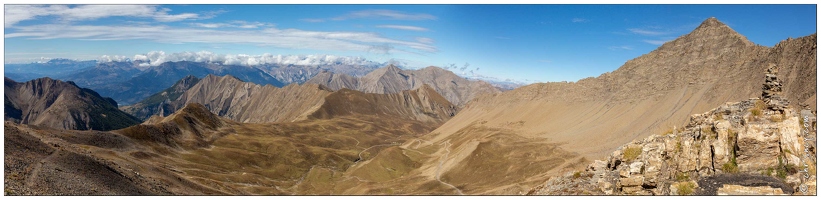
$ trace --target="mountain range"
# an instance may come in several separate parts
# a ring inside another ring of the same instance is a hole
[[[484,94],[492,94],[499,93],[500,89],[493,86],[483,81],[471,81],[456,75],[452,72],[441,68],[432,66],[416,70],[403,70],[393,65],[387,65],[389,66],[377,69],[360,78],[356,78],[343,74],[336,74],[328,71],[324,71],[318,74],[305,83],[311,83],[324,85],[333,90],[338,90],[344,88],[356,90],[368,93],[388,94],[420,87],[423,85],[428,85],[433,88],[452,103],[460,107],[462,107],[475,97]]]
[[[58,77],[68,75],[77,72],[77,71],[87,69],[93,67],[98,63],[94,60],[80,61],[65,59],[51,59],[44,62],[37,62],[26,64],[4,64],[4,76],[9,77],[9,78],[18,82],[23,82],[42,77]]]
[[[799,156],[816,157],[815,146],[800,139],[798,127],[808,128],[806,134],[814,135],[817,89],[816,34],[782,41],[773,47],[758,46],[715,18],[709,18],[690,33],[661,45],[657,50],[628,61],[615,71],[573,82],[535,83],[504,92],[483,81],[469,81],[437,66],[407,71],[391,65],[357,76],[325,70],[285,70],[289,74],[307,73],[289,78],[289,86],[257,83],[278,81],[274,74],[256,68],[181,61],[169,62],[134,73],[129,81],[102,85],[100,90],[117,97],[110,99],[75,84],[44,78],[20,84],[6,78],[5,166],[6,194],[43,195],[151,194],[159,195],[391,195],[628,194],[632,195],[735,194],[755,188],[756,194],[796,194],[801,184],[815,185],[815,162]],[[808,179],[800,179],[799,163],[808,166]],[[117,111],[117,98],[133,102]],[[97,80],[104,80],[111,75],[99,75]]]
[[[760,95],[764,72],[771,65],[778,66],[784,93],[794,107],[806,107],[816,111],[816,35],[785,40],[771,48],[754,44],[715,18],[709,18],[690,33],[666,43],[654,51],[629,61],[618,69],[595,78],[583,79],[573,83],[540,83],[524,86],[504,93],[483,95],[470,102],[453,118],[429,134],[404,144],[397,151],[409,152],[421,149],[431,149],[423,165],[414,167],[404,177],[369,186],[383,189],[422,184],[426,180],[435,180],[452,186],[445,194],[505,194],[525,192],[560,172],[584,168],[591,160],[602,158],[632,140],[666,132],[678,125],[685,124],[692,114],[697,114],[728,102],[745,100]],[[409,177],[428,177],[419,180]],[[371,162],[379,162],[380,156]]]
[[[345,89],[331,93],[316,87],[293,85],[307,91],[322,92],[320,105],[306,111],[304,120],[293,122],[261,123],[242,123],[221,117],[209,110],[206,105],[190,103],[167,117],[155,116],[142,124],[107,132],[89,132],[54,129],[7,122],[5,140],[8,145],[5,152],[8,158],[6,162],[7,180],[13,180],[7,187],[7,194],[51,194],[74,195],[105,194],[186,194],[190,195],[261,194],[323,194],[340,193],[356,187],[357,174],[369,171],[354,171],[350,176],[344,173],[377,155],[384,149],[429,132],[452,116],[455,107],[427,86],[395,94],[369,94]],[[214,83],[250,85],[229,76],[222,77],[208,76],[196,84]],[[67,180],[56,184],[45,184],[51,180]],[[350,183],[335,188],[336,181]],[[285,119],[288,117],[271,117],[271,119]],[[291,113],[278,113],[287,116]]]

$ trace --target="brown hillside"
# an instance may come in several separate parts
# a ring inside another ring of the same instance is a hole
[[[340,74],[334,73],[327,71],[323,71],[313,77],[305,83],[312,84],[318,84],[326,86],[331,89],[335,91],[345,88],[356,88],[359,84],[359,80],[355,77],[350,76],[346,74]]]
[[[439,94],[458,107],[462,107],[475,97],[484,94],[493,94],[501,92],[498,88],[494,87],[488,83],[483,81],[471,81],[458,76],[452,72],[447,70],[432,66],[416,70],[403,70],[393,65],[389,65],[385,67],[377,69],[360,78],[356,78],[345,75],[339,75],[324,71],[305,83],[319,84],[327,86],[332,89],[337,90],[344,88],[370,93],[387,94],[397,93],[401,91],[415,89],[427,85],[434,89]]]
[[[784,41],[772,48],[756,45],[714,18],[709,18],[691,33],[669,42],[647,54],[627,62],[618,69],[595,78],[586,78],[574,83],[551,83],[533,84],[502,93],[478,97],[453,118],[431,133],[420,139],[421,143],[405,143],[405,147],[437,149],[428,157],[441,158],[440,180],[461,189],[464,194],[482,194],[515,193],[558,173],[587,165],[581,161],[601,158],[622,145],[635,139],[672,130],[675,125],[685,123],[691,114],[700,113],[729,101],[739,101],[760,95],[765,69],[771,64],[779,66],[786,95],[794,104],[806,102],[815,110],[816,72],[816,34]],[[478,156],[487,155],[482,147],[498,146],[492,151],[494,155],[524,156],[516,160],[493,159],[508,168],[490,167],[488,174],[511,174],[505,177],[486,176],[500,184],[464,179],[465,175],[473,173],[467,170],[492,166],[489,159],[482,162],[470,161]],[[515,177],[509,170],[550,158],[563,158],[563,162],[552,162],[551,167],[536,171],[526,176]],[[557,144],[562,155],[533,156],[503,147],[532,145],[536,148],[553,149]],[[427,176],[427,180],[435,181],[438,160],[431,161],[417,169],[417,173]],[[493,140],[500,136],[524,139],[514,140]],[[481,145],[481,141],[492,141],[495,145]]]
[[[26,124],[30,124],[61,129],[86,130],[110,130],[122,128],[139,123],[138,119],[117,109],[117,103],[112,99],[102,97],[94,91],[79,87],[72,82],[65,82],[44,77],[21,83],[5,78],[4,85],[5,90],[4,95],[5,106],[4,119]]]
[[[52,129],[32,128],[7,122],[6,133],[17,131],[21,136],[6,134],[6,143],[17,149],[6,149],[6,170],[7,194],[55,195],[59,194],[168,195],[232,194],[236,195],[345,194],[353,193],[363,184],[360,180],[375,178],[382,180],[405,172],[402,166],[417,162],[408,158],[406,163],[389,162],[394,172],[370,174],[370,160],[381,155],[395,156],[398,151],[388,151],[408,140],[430,132],[450,117],[455,107],[428,87],[424,86],[420,89],[393,94],[369,94],[348,90],[337,91],[326,96],[321,108],[308,119],[295,122],[268,123],[262,124],[239,123],[219,117],[200,104],[192,103],[166,117],[155,116],[146,123],[110,132],[65,132]],[[375,109],[348,109],[352,107],[374,107]],[[50,178],[56,184],[43,186]]]
[[[322,105],[324,97],[328,95],[331,91],[322,86],[309,84],[303,85],[292,84],[282,88],[277,88],[269,85],[263,86],[247,82],[243,82],[229,75],[221,77],[208,75],[180,96],[177,100],[172,103],[177,109],[191,103],[200,103],[216,114],[240,122],[250,123],[267,122],[285,122],[303,119],[313,110]]]
[[[445,122],[456,113],[456,107],[451,104],[427,85],[423,86],[414,90],[402,91],[398,93],[390,94],[379,94],[365,93],[348,89],[343,89],[333,93],[326,97],[323,105],[317,110],[309,117],[319,119],[328,119],[336,117],[357,114],[370,115],[380,117],[392,117],[403,119],[440,124]]]

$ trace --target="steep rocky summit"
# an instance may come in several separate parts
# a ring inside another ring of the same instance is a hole
[[[531,190],[529,194],[558,195],[588,194],[611,195],[615,194],[624,195],[778,195],[782,194],[805,195],[816,195],[816,183],[817,149],[815,140],[816,114],[811,110],[798,110],[790,106],[787,100],[780,95],[781,86],[776,75],[777,69],[771,65],[765,76],[766,80],[761,97],[734,103],[727,103],[711,111],[691,116],[688,124],[684,127],[631,142],[621,147],[603,160],[596,160],[583,171],[569,172],[563,176],[551,179],[545,184]]]
[[[4,115],[5,119],[24,124],[29,124],[61,129],[84,130],[110,130],[123,128],[140,123],[138,119],[117,109],[117,104],[113,99],[102,97],[94,91],[79,87],[72,82],[65,82],[45,77],[21,83],[6,78],[4,84],[5,90],[4,94],[5,110]]]

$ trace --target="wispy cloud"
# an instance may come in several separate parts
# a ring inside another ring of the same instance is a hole
[[[205,15],[201,15],[196,13],[169,14],[170,9],[151,5],[81,5],[77,6],[59,5],[7,5],[4,7],[5,17],[4,24],[6,28],[14,25],[21,21],[30,20],[40,16],[55,16],[60,20],[67,22],[87,20],[91,20],[109,17],[135,17],[152,18],[157,21],[162,22],[169,22],[196,19],[201,19],[214,17],[217,13],[212,12]]]
[[[338,17],[330,18],[333,20],[341,20],[356,19],[365,18],[380,19],[403,20],[435,20],[438,18],[430,14],[418,13],[407,13],[399,11],[391,10],[363,10],[361,11],[355,11]]]
[[[122,25],[80,25],[58,24],[42,24],[36,25],[13,27],[5,34],[5,38],[56,39],[111,40],[125,40],[140,39],[172,44],[187,43],[232,44],[250,44],[262,46],[271,46],[283,48],[346,51],[357,51],[387,54],[399,52],[414,53],[430,53],[438,51],[436,47],[422,42],[397,40],[384,37],[375,33],[357,32],[331,31],[327,32],[319,31],[311,31],[295,29],[278,29],[274,28],[256,29],[243,29],[231,30],[173,27],[161,25],[140,25],[136,26]]]
[[[300,19],[301,21],[317,23],[320,22],[324,22],[329,20],[338,21],[354,19],[369,19],[392,20],[412,20],[416,21],[421,20],[436,20],[437,17],[429,14],[421,13],[408,13],[399,11],[391,10],[362,10],[360,11],[354,11],[340,16],[328,18],[308,18]]]
[[[237,28],[252,29],[269,26],[274,26],[271,24],[259,22],[236,21],[235,21],[233,21],[229,23],[191,23],[191,25],[196,27],[211,28],[219,28],[232,27]]]
[[[430,44],[434,43],[434,40],[430,38],[423,37],[419,37],[415,38],[417,42],[418,42],[426,44]]]
[[[627,30],[631,32],[631,33],[648,36],[657,36],[670,34],[670,32],[653,30],[643,29],[636,28],[632,28]]]
[[[642,40],[646,43],[652,44],[655,45],[661,45],[669,41],[670,40]]]
[[[625,46],[612,46],[608,47],[608,49],[613,50],[633,50],[633,47],[624,45]]]
[[[375,27],[384,28],[397,29],[401,30],[418,31],[428,31],[428,29],[426,28],[414,26],[396,25],[379,25]]]
[[[588,20],[583,18],[573,18],[571,21],[574,23],[581,23],[588,22]]]
[[[310,22],[315,22],[313,23],[319,22],[323,22],[326,20],[324,19],[308,18],[304,18],[306,19],[301,19],[301,21]]]

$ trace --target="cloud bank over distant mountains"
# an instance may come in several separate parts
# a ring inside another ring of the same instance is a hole
[[[166,62],[174,62],[185,61],[215,63],[227,65],[235,65],[252,66],[273,64],[280,65],[305,65],[309,66],[328,65],[383,65],[383,63],[372,61],[361,57],[357,57],[330,55],[275,55],[267,53],[260,55],[232,54],[217,54],[209,51],[189,52],[167,53],[163,51],[152,51],[145,54],[138,54],[131,57],[115,55],[103,55],[97,60],[100,62],[121,62],[140,61],[142,66],[157,66]]]

